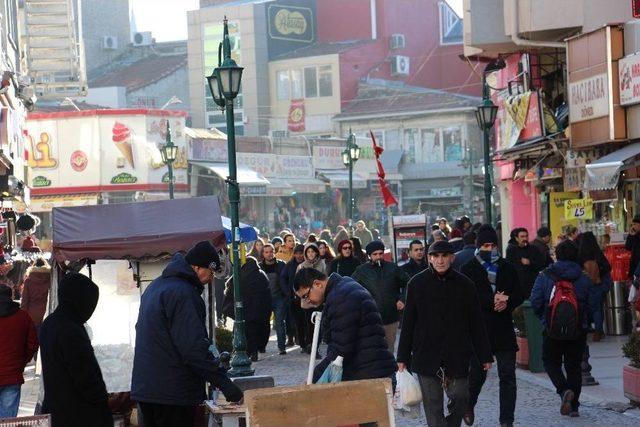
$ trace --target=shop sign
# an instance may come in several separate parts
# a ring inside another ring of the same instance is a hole
[[[34,188],[47,187],[51,186],[52,182],[51,180],[43,176],[36,176],[32,181],[32,185]]]
[[[430,189],[430,193],[431,197],[458,197],[462,195],[461,187],[453,187],[449,188],[434,188]]]
[[[311,156],[287,156],[283,155],[276,157],[276,176],[286,178],[313,178],[314,174]]]
[[[115,185],[124,184],[133,184],[137,182],[137,177],[134,176],[128,173],[123,172],[111,178],[110,183]]]
[[[583,168],[568,168],[564,170],[563,179],[563,187],[565,191],[581,191],[583,187],[586,173],[586,169],[582,167]]]
[[[277,177],[276,172],[276,156],[272,154],[262,153],[252,153],[238,152],[236,155],[238,165],[253,170],[266,177]]]
[[[634,55],[628,56],[619,60],[620,104],[625,106],[640,103],[640,55],[636,54]]]
[[[569,90],[570,122],[574,123],[606,116],[609,114],[609,98],[607,73],[603,73],[585,79],[570,83]]]
[[[291,100],[288,118],[288,130],[292,132],[302,132],[306,130],[305,123],[305,107],[303,99]]]
[[[524,177],[524,181],[527,182],[533,182],[537,181],[538,178],[536,169],[534,168],[527,170]]]
[[[240,194],[243,195],[253,196],[258,195],[266,195],[267,193],[267,187],[263,185],[261,186],[245,186],[241,185],[239,186],[240,190]]]
[[[269,36],[273,39],[302,42],[312,42],[314,38],[313,23],[313,10],[310,8],[299,7],[288,5],[270,5],[268,9],[269,21]]]
[[[30,211],[35,213],[40,212],[51,212],[54,207],[72,207],[96,205],[98,200],[97,194],[85,194],[81,195],[69,195],[63,196],[41,197],[35,197],[31,199],[29,205]]]
[[[189,154],[190,155],[189,159],[194,160],[203,160],[226,163],[228,159],[227,141],[222,139],[194,139],[190,141]]]
[[[313,146],[313,166],[317,169],[344,169],[345,167],[342,161],[342,155],[343,147],[329,146]]]
[[[565,219],[570,220],[587,220],[593,218],[593,200],[588,198],[586,199],[570,199],[564,201],[564,205]]]

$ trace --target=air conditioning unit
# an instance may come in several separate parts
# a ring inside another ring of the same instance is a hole
[[[396,55],[391,57],[391,76],[408,76],[410,72],[410,58],[407,56]]]
[[[104,36],[103,40],[103,44],[102,46],[104,50],[114,50],[118,49],[118,40],[117,36]]]
[[[152,32],[138,32],[133,34],[132,40],[133,46],[148,46],[152,44],[153,43],[153,39],[151,33]]]
[[[392,34],[390,38],[390,49],[394,50],[397,49],[401,49],[405,47],[406,43],[404,34]]]
[[[270,136],[273,138],[288,138],[289,136],[289,131],[287,130],[271,130],[270,132]]]

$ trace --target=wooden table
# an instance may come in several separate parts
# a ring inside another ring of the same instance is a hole
[[[209,400],[205,400],[205,408],[209,414],[208,423],[208,427],[246,427],[246,406],[226,402],[221,396],[217,401]]]

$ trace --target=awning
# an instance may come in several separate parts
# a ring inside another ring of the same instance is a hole
[[[54,207],[69,207],[84,206],[97,205],[98,199],[98,193],[88,193],[86,194],[72,194],[53,196],[31,196],[29,207],[31,212],[36,213],[47,212],[51,212]]]
[[[296,193],[322,193],[326,191],[326,183],[318,179],[312,178],[301,178],[290,181],[292,188]]]
[[[625,163],[630,163],[630,161],[640,154],[640,143],[635,143],[626,146],[603,157],[586,166],[585,187],[589,191],[598,190],[605,190],[616,189],[620,171],[625,167]]]
[[[266,178],[259,173],[243,166],[237,166],[237,180],[240,185],[251,186],[265,186],[270,183]],[[209,170],[223,179],[227,179],[229,172],[229,168],[227,163],[189,162],[193,165]]]
[[[288,180],[281,178],[269,178],[269,183],[267,186],[266,196],[289,196],[293,195],[294,191]]]
[[[319,177],[326,179],[331,187],[334,188],[349,189],[349,173],[346,171],[324,171],[319,173]],[[363,189],[367,187],[367,183],[366,179],[357,173],[353,173],[352,178],[352,187],[355,189]]]

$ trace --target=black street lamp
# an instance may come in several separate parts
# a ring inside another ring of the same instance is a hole
[[[174,199],[174,189],[173,168],[173,164],[177,157],[178,147],[174,145],[172,141],[170,123],[167,118],[167,125],[166,144],[161,147],[160,151],[163,163],[167,165],[168,169],[168,177],[169,195],[170,199]]]
[[[358,161],[360,154],[360,149],[356,142],[356,138],[350,128],[349,136],[347,139],[347,144],[346,148],[342,153],[343,164],[348,168],[349,174],[349,178],[348,197],[349,201],[348,206],[348,216],[350,229],[352,227],[353,213],[353,166]]]
[[[235,137],[234,108],[233,101],[239,93],[243,68],[238,66],[231,56],[227,17],[224,21],[223,41],[219,47],[219,66],[213,70],[212,75],[207,77],[209,87],[215,103],[226,111],[229,175],[227,179],[231,215],[232,255],[233,259],[232,274],[234,290],[234,305],[235,317],[233,333],[233,351],[229,376],[251,376],[254,372],[251,368],[251,362],[246,353],[246,345],[245,326],[243,302],[240,285],[240,261],[239,246],[240,242],[239,213],[240,193],[237,178],[237,171]],[[223,55],[223,61],[221,61],[221,50]]]

